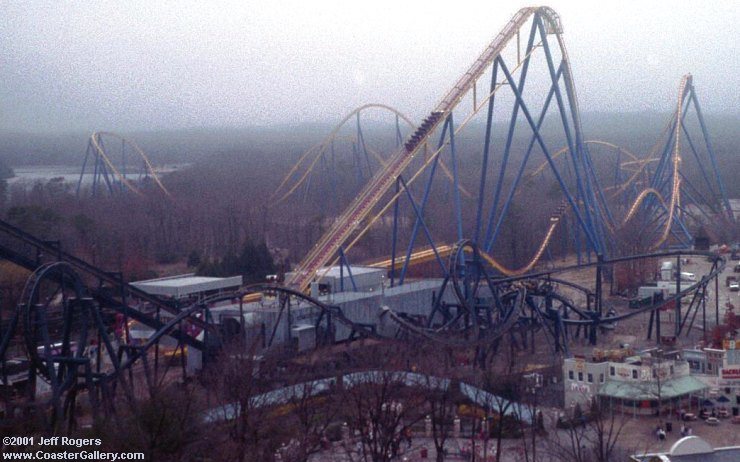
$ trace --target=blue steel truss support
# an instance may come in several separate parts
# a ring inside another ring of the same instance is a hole
[[[682,123],[682,130],[686,140],[688,142],[690,149],[696,160],[700,171],[712,197],[716,199],[718,196],[713,187],[697,151],[690,135],[684,123]],[[710,203],[707,204],[716,212],[714,209],[714,204]]]
[[[118,186],[115,181],[115,179],[111,180],[109,177],[108,169],[105,162],[103,160],[100,155],[97,155],[100,165],[99,174],[102,173],[102,177],[105,181],[109,191],[109,194],[114,195],[113,188]],[[100,146],[103,152],[106,152],[105,145],[103,140],[99,140]],[[112,177],[112,171],[110,175]]]
[[[92,189],[91,187],[93,197],[96,196],[98,185],[98,176],[99,162],[99,158],[96,154],[95,157],[93,170]]]
[[[489,231],[497,213],[499,203],[509,157],[519,111],[520,107],[523,103],[522,99],[518,98],[514,103],[510,120],[500,169],[496,184],[493,201],[490,210],[488,227]],[[537,28],[533,22],[531,29],[525,53],[525,60],[523,64],[517,88],[520,88],[519,93],[524,90],[530,61],[531,53]],[[494,67],[503,63],[499,55],[494,63]],[[512,86],[512,91],[514,83],[512,78],[508,81]]]
[[[105,164],[103,160],[98,155],[96,158],[96,172],[95,179],[98,183],[102,183],[104,181],[108,189],[109,194],[113,194],[114,183],[112,184],[107,173],[107,169]],[[102,188],[102,184],[100,187]]]
[[[658,203],[660,209],[659,213],[655,214],[652,220],[646,221],[643,224],[639,233],[640,235],[644,234],[649,227],[655,224],[662,218],[667,215],[669,215],[668,210],[662,203]],[[678,214],[673,214],[673,222],[679,226],[679,227],[686,236],[690,242],[692,238],[685,225],[682,220],[678,216]],[[670,232],[677,240],[683,242],[680,237],[676,234],[675,230],[671,229]]]
[[[419,208],[407,184],[402,176],[398,176],[398,181],[403,188],[407,196],[417,218],[420,222],[425,235],[435,255],[435,257],[444,275],[447,274],[447,269],[438,251],[429,229],[423,217],[422,212]],[[400,278],[400,283],[402,283],[405,276],[405,271],[409,262],[409,260],[407,260],[404,265],[403,271]],[[409,258],[408,254],[406,258]]]
[[[682,189],[682,194],[688,195],[691,201],[698,206],[702,204],[707,204],[707,205],[713,213],[717,213],[718,211],[715,206],[717,204],[712,204],[710,200],[700,191],[697,189],[689,179],[689,178],[684,175],[683,172],[679,172],[681,180],[681,185],[689,187],[702,202],[697,201],[690,191],[686,188]],[[702,207],[699,207],[708,219],[709,218],[704,211]],[[718,196],[712,196],[712,198],[716,198]]]
[[[81,188],[84,176],[87,163],[90,153],[90,147],[88,142],[88,147],[87,147],[83,164],[80,174],[80,176],[76,190],[76,196],[79,198]]]
[[[340,272],[340,291],[343,292],[344,290],[344,285],[343,268],[346,267],[348,272],[353,291],[357,292],[357,287],[352,273],[351,266],[342,247],[338,249],[339,256]]]
[[[600,250],[598,247],[598,243],[593,234],[593,230],[585,220],[576,200],[574,199],[558,171],[550,153],[545,144],[540,133],[536,128],[536,124],[531,115],[526,105],[523,101],[514,81],[508,69],[499,55],[498,57],[499,65],[504,74],[515,97],[520,103],[522,111],[526,119],[537,139],[537,141],[553,171],[558,182],[564,194],[587,238],[587,240],[592,249]]]
[[[565,111],[565,107],[559,85],[555,85],[555,94],[558,108],[563,126],[564,133],[571,153],[573,166],[576,179],[576,185],[579,197],[583,200],[585,220],[592,235],[592,241],[591,249],[598,254],[603,254],[604,249],[602,240],[596,224],[598,217],[595,205],[597,200],[592,190],[587,170],[588,160],[585,155],[581,132],[580,122],[577,117],[577,106],[573,96],[569,90],[573,87],[566,67],[565,86],[573,122],[573,128],[575,132],[575,143],[571,134],[570,125]],[[552,81],[556,81],[556,72],[552,56],[540,15],[536,14],[534,18],[534,23],[537,27],[542,38],[542,44],[546,59],[548,69]]]
[[[390,286],[394,287],[396,269],[395,271],[396,254],[398,235],[399,202],[400,196],[399,192],[400,190],[400,185],[399,178],[396,178],[395,187],[395,194],[393,218],[391,250],[391,258],[390,281]]]
[[[687,106],[691,98],[690,94],[686,98],[684,93],[684,98],[682,102],[680,121],[676,113],[674,114],[672,122],[671,122],[667,140],[662,151],[661,160],[657,169],[651,182],[651,186],[659,190],[663,188],[664,184],[672,177],[669,175],[664,175],[664,171],[669,164],[671,157],[671,149],[674,145],[675,141],[676,125],[678,123],[684,124],[686,116],[688,115]]]
[[[356,177],[358,184],[362,182],[363,177],[362,170],[362,160],[361,155],[359,152],[359,146],[356,140],[352,144],[353,162],[356,172]]]
[[[99,167],[95,169],[96,173],[94,181],[100,182],[100,177],[104,180],[106,185],[108,188],[108,194],[113,195],[113,189],[116,185],[115,186],[115,181],[112,182],[108,175],[108,167],[106,167],[105,163],[101,157],[97,152],[95,155],[96,165]],[[103,144],[103,140],[100,140],[100,148],[105,152],[105,144]]]
[[[682,97],[681,116],[674,114],[656,171],[651,178],[650,185],[667,197],[671,191],[671,182],[681,180],[681,193],[687,196],[689,200],[696,204],[704,216],[709,218],[703,206],[705,203],[713,212],[717,210],[714,205],[719,205],[721,209],[727,207],[726,197],[723,191],[723,184],[718,172],[711,144],[708,139],[706,129],[690,77],[689,81],[684,90]],[[678,131],[683,135],[696,162],[708,191],[712,197],[709,201],[694,184],[679,170],[680,177],[675,179],[672,171],[668,173],[668,169],[675,145],[679,141],[674,137]],[[686,125],[686,118],[692,105],[697,114],[708,153],[717,185],[720,190],[719,196],[707,171]],[[693,239],[682,218],[683,213],[676,213],[674,217],[674,222],[689,242]],[[657,202],[656,198],[650,197],[643,206],[647,210],[651,209]],[[685,241],[671,229],[671,234],[680,242],[687,245]],[[697,202],[696,195],[702,202]],[[679,207],[679,211],[684,210]],[[656,218],[665,214],[660,214]]]
[[[399,285],[404,283],[403,282],[417,236],[422,223],[417,215],[410,238],[403,267],[399,279]],[[421,203],[419,209],[419,216],[423,216],[429,197],[440,156],[439,154],[434,160],[431,167]],[[446,119],[444,124],[442,130],[438,144],[437,149],[439,149],[443,146],[445,137],[450,127],[450,120]]]
[[[734,222],[734,216],[724,186],[721,175],[719,173],[713,148],[702,112],[700,106],[698,99],[695,94],[693,85],[693,81],[690,85],[690,90],[693,97],[691,100],[695,109],[700,125],[715,176],[717,180],[722,202],[726,209],[730,222]]]
[[[399,115],[397,113],[395,116],[395,125],[396,131],[395,129],[396,139],[396,146],[397,148],[401,146],[403,142],[403,137],[401,132],[400,127]]]
[[[447,122],[449,126],[448,135],[449,133],[451,162],[453,169],[453,176],[455,208],[457,225],[457,233],[458,241],[463,240],[462,202],[461,204],[459,182],[458,167],[455,144],[455,132],[454,127],[453,114],[450,112]]]
[[[358,146],[361,150],[364,155],[368,171],[368,178],[372,178],[373,174],[372,166],[371,165],[367,147],[361,127],[360,120],[360,112],[357,112],[356,117],[357,139]]]
[[[493,121],[493,114],[495,103],[495,91],[498,67],[498,62],[496,61],[493,66],[490,88],[489,93],[491,96],[488,102],[485,136],[481,172],[481,179],[479,187],[478,204],[476,215],[476,224],[474,238],[474,242],[479,246],[482,222],[483,206],[485,195],[485,186],[487,174],[491,142],[491,138]]]
[[[335,203],[335,210],[339,208],[336,199],[338,198],[337,189],[337,180],[336,175],[330,172],[329,176],[331,184],[332,193],[332,197],[335,198],[334,205]],[[332,171],[336,173],[337,166],[336,168],[335,150],[335,146],[334,139],[332,139],[330,147],[331,163]]]
[[[598,236],[602,238],[602,248],[606,249],[605,243],[603,237],[607,235],[603,222],[606,218],[614,227],[616,223],[610,210],[599,179],[595,171],[590,153],[587,146],[583,145],[582,147],[584,155],[583,157],[586,163],[589,175],[589,178],[593,178],[593,182],[595,186],[595,193],[597,197],[594,200],[595,212],[597,217],[600,217],[597,221],[597,226],[599,230]],[[599,205],[600,203],[606,213],[606,217],[600,215],[600,209]]]
[[[688,98],[684,98],[682,109],[682,113],[680,121],[676,113],[674,115],[668,133],[668,137],[664,145],[658,165],[654,174],[650,182],[650,186],[663,194],[668,183],[672,178],[672,174],[665,176],[665,170],[669,163],[671,156],[671,149],[676,141],[674,138],[676,130],[676,124],[680,123],[683,124],[688,112],[685,108],[692,96],[690,94]],[[657,200],[651,196],[644,203],[644,208],[649,209],[655,204]]]
[[[675,119],[675,115],[672,121],[671,121],[669,130],[668,131],[668,137],[663,147],[659,161],[655,171],[652,176],[650,180],[650,185],[653,189],[658,187],[657,183],[662,176],[664,168],[668,161],[668,156],[675,131],[676,117]]]
[[[489,254],[495,243],[500,231],[503,222],[513,201],[516,189],[520,182],[526,167],[535,142],[535,136],[532,135],[523,159],[514,181],[507,197],[503,204],[502,210],[498,217],[495,227],[487,232],[484,250]],[[555,92],[555,87],[562,73],[562,68],[556,75],[556,80],[552,83],[551,87],[539,116],[536,128],[539,131],[544,120]],[[489,216],[493,219],[493,213]]]

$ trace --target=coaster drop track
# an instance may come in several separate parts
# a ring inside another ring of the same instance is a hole
[[[89,138],[76,192],[78,196],[87,190],[93,197],[107,191],[110,196],[126,192],[138,195],[143,195],[142,185],[148,181],[152,182],[158,191],[170,198],[170,193],[162,182],[150,160],[137,143],[116,133],[100,131],[92,134]],[[89,186],[83,187],[86,175],[92,176]]]

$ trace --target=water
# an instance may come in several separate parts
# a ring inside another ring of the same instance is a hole
[[[8,185],[13,185],[17,184],[29,187],[38,182],[46,182],[54,178],[62,178],[64,183],[75,185],[80,181],[80,172],[81,168],[78,166],[56,165],[49,165],[47,166],[26,166],[12,167],[15,173],[15,177],[8,179]],[[160,177],[164,174],[188,168],[191,164],[187,163],[180,164],[166,164],[161,167],[154,168]],[[87,170],[82,176],[82,184],[87,185],[91,184],[94,176],[92,170],[89,166]],[[139,177],[139,172],[129,168],[127,174],[127,178],[136,181]]]

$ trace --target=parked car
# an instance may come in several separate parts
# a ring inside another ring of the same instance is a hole
[[[734,424],[740,424],[740,415],[736,415],[735,417],[734,415],[731,421]]]
[[[716,417],[708,417],[705,422],[708,425],[714,426],[719,425],[720,422],[718,418]]]
[[[683,416],[683,420],[686,421],[692,421],[697,420],[697,416],[693,413],[684,413]]]
[[[726,418],[730,416],[728,409],[722,408],[720,408],[717,413],[719,418]]]

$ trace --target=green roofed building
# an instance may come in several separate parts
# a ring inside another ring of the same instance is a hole
[[[566,408],[573,408],[577,405],[584,409],[593,400],[598,399],[602,404],[615,411],[635,415],[656,415],[659,411],[663,414],[676,413],[680,410],[698,410],[700,401],[706,394],[708,387],[704,382],[690,375],[689,363],[681,357],[679,353],[665,354],[660,351],[647,351],[640,354],[619,358],[599,356],[595,355],[589,361],[585,358],[570,358],[564,360],[563,369]]]

